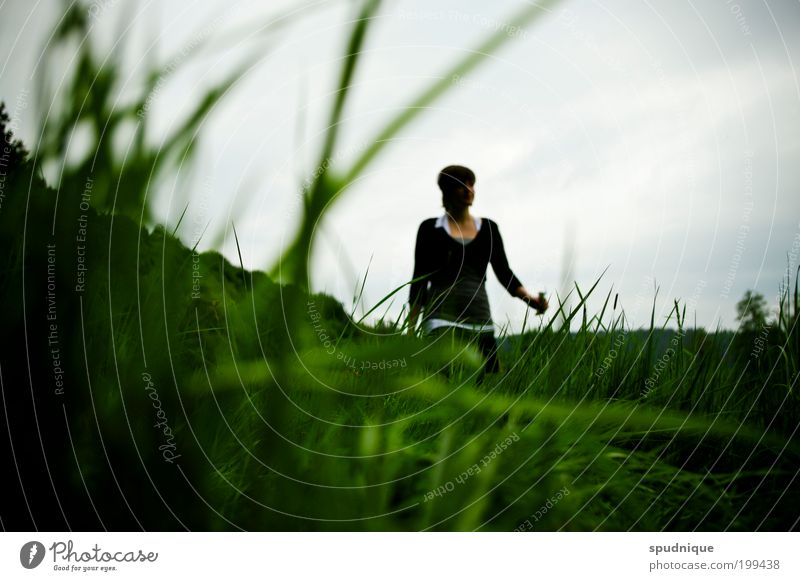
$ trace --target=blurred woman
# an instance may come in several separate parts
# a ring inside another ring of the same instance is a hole
[[[473,216],[470,211],[475,195],[475,175],[469,168],[453,165],[445,168],[439,173],[438,181],[445,213],[439,217],[426,219],[419,226],[416,241],[414,273],[409,295],[409,334],[415,334],[418,316],[422,313],[422,331],[427,336],[448,332],[469,343],[475,343],[485,357],[484,373],[493,373],[500,370],[496,354],[497,346],[485,283],[487,268],[490,263],[501,285],[513,296],[521,299],[541,314],[547,309],[548,304],[542,293],[537,297],[531,296],[510,268],[497,224],[488,218]]]

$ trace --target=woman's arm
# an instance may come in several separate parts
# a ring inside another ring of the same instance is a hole
[[[545,312],[549,305],[549,304],[542,292],[538,297],[531,295],[523,286],[519,286],[514,293],[515,296],[521,299],[534,309],[540,314]]]
[[[540,313],[543,313],[548,308],[548,304],[543,295],[536,297],[530,294],[525,288],[510,268],[506,255],[502,238],[495,222],[489,222],[492,226],[491,253],[490,260],[493,269],[499,281],[511,295],[521,299]]]
[[[408,335],[414,335],[417,321],[420,312],[422,308],[427,302],[427,295],[428,279],[423,277],[432,271],[429,259],[431,252],[430,243],[427,234],[426,222],[423,222],[420,226],[417,233],[414,256],[415,256],[413,276],[409,292],[409,299],[410,311],[408,319]]]
[[[496,223],[487,219],[489,223],[491,237],[490,240],[491,247],[490,252],[490,262],[500,284],[504,286],[509,294],[516,297],[519,289],[524,288],[521,282],[511,270],[507,259],[503,241]]]

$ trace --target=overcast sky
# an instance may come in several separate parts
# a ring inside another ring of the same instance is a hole
[[[454,163],[470,166],[477,174],[475,212],[499,223],[512,268],[530,291],[561,292],[565,276],[587,289],[607,267],[590,313],[612,285],[635,325],[647,324],[656,284],[660,287],[657,312],[666,316],[675,297],[687,301],[701,327],[735,327],[735,304],[746,289],[758,289],[773,303],[788,260],[797,268],[800,240],[800,86],[795,65],[800,59],[800,2],[566,0],[520,32],[509,19],[524,2],[496,1],[386,2],[370,30],[347,108],[336,166],[343,169],[393,115],[495,30],[507,30],[511,38],[398,136],[324,216],[312,259],[313,288],[333,294],[349,308],[355,288],[371,261],[363,299],[367,308],[412,276],[415,233],[421,220],[443,213],[435,176],[442,167]],[[191,177],[195,191],[182,237],[191,246],[199,223],[211,218],[220,229],[235,219],[246,267],[264,269],[271,265],[297,224],[299,182],[313,172],[355,3],[322,1],[272,38],[271,50],[214,112],[204,127],[200,162]],[[157,4],[140,1],[121,42],[129,47],[131,72],[142,66],[147,48],[154,39],[159,60],[166,64],[199,34],[220,40],[226,48],[189,61],[153,101],[155,126],[166,131],[205,86],[222,77],[256,44],[244,35],[226,38],[226,31],[256,28],[302,3],[184,1]],[[0,94],[13,114],[18,96],[34,86],[30,78],[38,52],[63,4],[54,0],[18,1],[0,3]],[[526,309],[520,301],[507,296],[491,273],[487,284],[494,320],[518,332]],[[89,3],[102,51],[115,43],[123,0]],[[157,199],[157,215],[173,225],[183,209],[183,198],[165,189]],[[17,111],[20,135],[30,144],[35,141],[32,107]],[[239,263],[231,235],[222,244],[224,255]],[[403,289],[389,312],[396,316],[408,293]],[[199,247],[216,243],[208,236]]]

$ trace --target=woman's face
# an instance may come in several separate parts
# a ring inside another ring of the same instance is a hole
[[[468,207],[473,204],[475,193],[474,182],[465,182],[465,184],[454,189],[451,195],[451,203],[460,207]]]

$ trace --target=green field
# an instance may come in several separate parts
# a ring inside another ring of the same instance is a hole
[[[403,321],[356,322],[333,297],[310,293],[305,257],[312,246],[313,225],[395,134],[446,90],[446,83],[433,85],[379,135],[375,145],[343,172],[320,171],[304,190],[304,215],[293,244],[281,259],[282,274],[247,271],[214,252],[197,253],[178,240],[181,224],[155,227],[147,195],[154,176],[171,176],[194,152],[196,130],[241,71],[199,101],[196,111],[160,149],[145,141],[146,115],[123,164],[110,144],[114,132],[139,115],[164,71],[154,73],[139,101],[115,109],[112,89],[122,71],[98,62],[86,48],[60,114],[44,121],[42,139],[31,156],[5,133],[0,234],[2,246],[0,385],[3,398],[3,465],[7,467],[0,519],[5,530],[486,530],[490,531],[699,530],[710,531],[797,530],[800,514],[798,365],[800,361],[798,270],[791,262],[784,281],[774,280],[781,310],[762,328],[716,332],[690,327],[693,314],[678,300],[667,321],[652,320],[648,329],[631,329],[622,307],[626,298],[608,293],[599,312],[588,312],[584,301],[597,293],[598,282],[575,288],[569,313],[554,306],[543,319],[532,317],[524,334],[501,338],[503,373],[481,378],[479,353],[474,347],[402,335]],[[77,119],[95,126],[94,156],[64,171],[56,188],[44,182],[42,163],[61,154]],[[320,160],[330,159],[336,148],[336,132],[367,28],[366,19],[354,24]],[[445,80],[480,64],[476,52],[454,67]],[[76,15],[61,22],[63,38],[86,26]],[[482,45],[486,54],[502,42],[502,31]],[[366,2],[363,15],[373,14],[378,3]],[[527,10],[517,20],[532,20],[537,13]]]
[[[478,383],[479,356],[475,348],[398,335],[389,322],[374,328],[355,324],[337,301],[237,268],[215,253],[196,254],[160,228],[149,233],[128,218],[81,210],[81,191],[62,188],[52,235],[56,193],[40,180],[29,162],[8,175],[0,220],[6,256],[2,289],[2,325],[7,342],[1,354],[3,398],[11,441],[6,466],[17,466],[20,485],[1,514],[6,528],[196,530],[789,530],[797,527],[798,373],[797,284],[783,287],[783,313],[765,332],[713,333],[684,328],[685,310],[678,304],[670,320],[678,329],[630,330],[611,295],[603,312],[588,317],[579,303],[572,311],[579,330],[570,332],[542,324],[527,334],[505,338],[500,355],[505,371]],[[86,230],[84,273],[77,270],[80,229]]]

